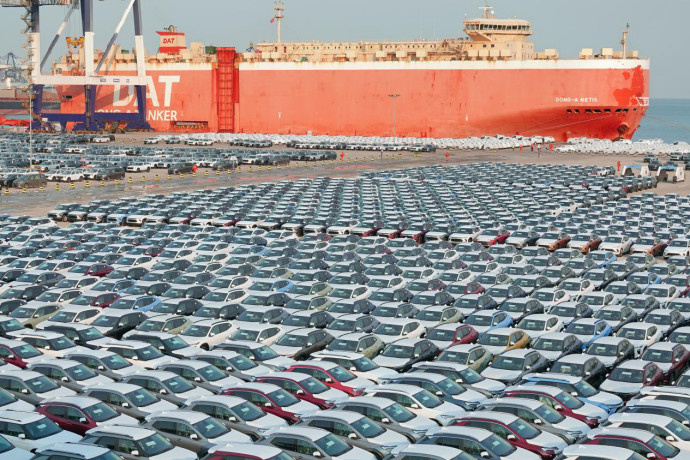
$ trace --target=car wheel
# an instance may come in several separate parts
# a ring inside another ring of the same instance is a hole
[[[64,222],[67,222],[68,218],[67,220],[67,214],[64,214],[61,219],[63,223]]]
[[[207,351],[209,350],[209,345],[205,343],[200,346],[200,347],[202,350]]]

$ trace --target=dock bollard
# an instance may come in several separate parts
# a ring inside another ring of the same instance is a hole
[[[27,193],[27,188],[25,187],[23,187],[22,192],[23,194]]]

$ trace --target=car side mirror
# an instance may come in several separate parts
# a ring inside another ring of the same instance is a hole
[[[469,359],[469,364],[474,364],[475,362],[475,360],[471,359],[470,361]]]
[[[673,436],[669,435],[665,437],[666,441],[671,442],[676,442],[676,440]]]
[[[122,405],[123,408],[129,408],[130,406],[131,405],[127,402],[124,402]]]
[[[164,351],[165,349],[166,348],[162,345],[157,348],[161,351]]]
[[[199,382],[203,382],[202,381],[201,377],[195,377],[194,380],[194,382],[201,383]]]
[[[543,423],[541,419],[534,419],[533,424],[538,425],[542,425]]]
[[[651,459],[657,459],[658,457],[653,453],[651,452],[646,455],[646,458]]]
[[[189,437],[190,437],[191,440],[198,440],[199,438],[199,436],[195,433],[191,433]]]
[[[483,451],[480,453],[480,457],[483,458],[491,458],[491,456],[488,451]]]
[[[440,397],[444,396],[444,393],[441,391],[437,391],[436,390],[435,395]]]
[[[358,436],[354,433],[350,433],[348,436],[349,439],[353,439],[354,440],[358,439]]]
[[[649,378],[646,378],[645,382],[648,383],[650,383],[652,381],[651,377],[647,377]]]
[[[233,416],[229,416],[228,421],[233,422],[237,422],[237,417]]]
[[[413,409],[419,409],[420,406],[416,403],[412,403],[410,407]]]
[[[387,424],[391,423],[389,418],[385,417],[381,419],[381,423]]]
[[[517,439],[517,437],[513,434],[508,434],[506,439],[509,441],[516,441]]]
[[[79,418],[79,423],[85,424],[89,421],[84,417],[80,417],[82,418]]]
[[[168,393],[168,391],[166,389],[162,388],[161,389],[159,392],[161,395],[167,395]]]
[[[553,408],[557,411],[563,411],[564,409],[564,407],[560,405],[557,405]]]
[[[273,407],[273,404],[270,402],[266,402],[265,404],[264,402],[264,407],[271,408]]]
[[[626,353],[622,351],[618,353],[619,358],[620,357],[623,357],[625,354]]]
[[[97,370],[104,371],[105,369],[106,368],[102,365],[98,365],[100,366],[97,366]]]
[[[574,391],[570,393],[572,396],[578,396],[578,393],[575,391]]]
[[[16,436],[20,439],[26,439],[26,435],[24,433],[20,433]]]
[[[65,376],[63,376],[60,380],[63,382],[69,382],[69,378]]]
[[[314,451],[312,456],[315,457],[319,458],[323,456],[322,455],[320,451]]]
[[[586,371],[585,374],[587,376],[591,376],[591,371]]]
[[[25,388],[22,388],[21,391],[22,394],[29,394],[29,390]]]
[[[356,371],[356,367],[354,366],[352,366],[348,369],[351,371]]]
[[[327,383],[333,383],[333,382],[332,378],[328,377],[324,380],[326,384]]]
[[[300,389],[296,391],[295,394],[300,395],[304,395],[304,390]]]

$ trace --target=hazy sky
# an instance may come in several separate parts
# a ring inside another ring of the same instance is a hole
[[[690,87],[687,83],[690,72],[690,60],[687,55],[690,33],[687,21],[690,16],[690,2],[686,0],[490,0],[498,16],[527,19],[533,23],[535,34],[533,38],[537,49],[557,48],[562,58],[575,58],[580,48],[620,47],[621,34],[626,22],[630,23],[629,49],[636,49],[652,59],[651,96],[661,98],[690,98]],[[285,0],[286,16],[283,27],[283,39],[300,41],[313,40],[327,41],[394,40],[461,36],[463,16],[478,17],[483,0]],[[188,41],[199,41],[220,46],[234,46],[243,51],[251,42],[275,40],[275,26],[269,22],[273,14],[273,0],[142,0],[147,51],[156,52],[159,40],[154,31],[172,24],[186,32]],[[1,8],[0,13],[0,56],[12,51],[22,52],[21,22],[18,8]],[[104,48],[124,8],[125,0],[96,1],[96,31],[97,45]],[[65,7],[44,7],[42,17],[43,42],[46,47],[65,13]],[[70,36],[79,36],[79,22],[75,16],[66,32]],[[131,48],[133,42],[127,37],[120,40],[123,48]],[[66,47],[61,39],[58,52],[63,53]],[[131,19],[127,27],[131,30]]]

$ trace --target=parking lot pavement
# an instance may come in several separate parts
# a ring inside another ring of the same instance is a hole
[[[35,216],[42,216],[57,204],[66,201],[84,203],[97,199],[107,199],[210,188],[288,179],[311,178],[323,176],[342,177],[352,177],[367,172],[433,165],[449,165],[475,163],[485,161],[524,164],[553,164],[595,166],[616,166],[619,160],[623,164],[639,163],[642,159],[625,156],[601,156],[572,153],[565,155],[548,152],[540,153],[515,150],[494,151],[450,151],[446,159],[446,151],[418,154],[407,152],[389,152],[380,160],[378,152],[360,151],[347,151],[343,161],[293,162],[288,166],[259,167],[243,165],[240,169],[229,174],[223,172],[219,174],[209,169],[199,169],[195,177],[189,174],[168,177],[166,169],[154,170],[148,173],[128,173],[126,179],[116,183],[112,181],[104,182],[90,181],[88,187],[82,182],[75,183],[73,187],[66,183],[49,183],[44,192],[32,189],[24,193],[18,189],[11,189],[9,195],[0,193],[0,213],[18,213]],[[690,181],[676,184],[661,182],[655,192],[662,194],[667,193],[690,194]],[[139,145],[140,137],[123,137],[121,145]]]

